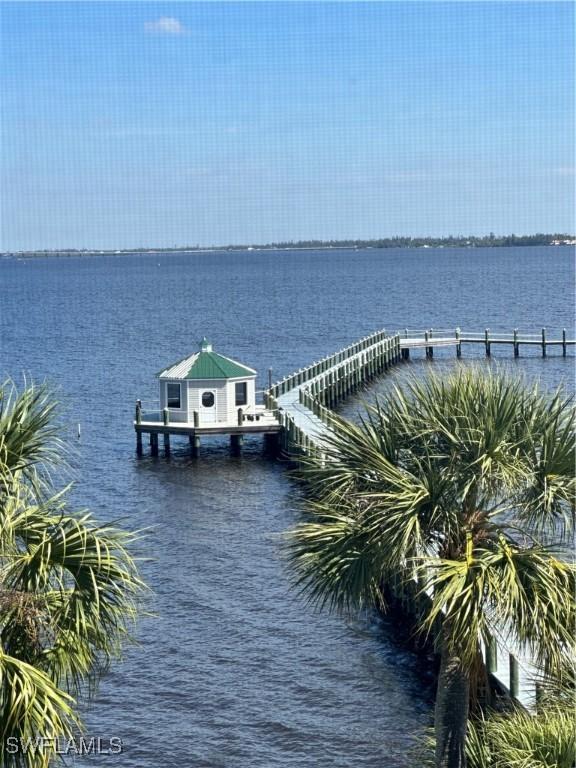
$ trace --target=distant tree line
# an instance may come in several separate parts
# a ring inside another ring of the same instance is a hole
[[[210,250],[284,249],[347,248],[399,248],[436,247],[489,247],[532,246],[575,243],[575,235],[563,233],[538,233],[530,235],[496,235],[492,232],[488,235],[480,236],[417,237],[399,236],[366,240],[358,239],[281,241],[264,244],[237,244],[221,246],[206,246],[194,245],[166,247],[139,247],[130,249],[114,250],[64,248],[16,252],[27,256],[66,255],[104,253],[108,254],[158,252],[182,252]],[[0,255],[11,255],[15,252],[6,252]]]
[[[440,247],[497,247],[550,245],[554,241],[561,241],[571,240],[575,237],[568,234],[554,234],[538,233],[530,235],[517,235],[513,234],[496,236],[492,231],[489,235],[481,236],[416,237],[399,236],[366,240],[353,239],[339,240],[308,240],[275,242],[267,245],[235,245],[227,246],[228,249],[245,249],[249,247],[286,249],[295,248],[352,248],[356,247],[389,248]]]

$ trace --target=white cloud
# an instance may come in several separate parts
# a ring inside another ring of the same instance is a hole
[[[179,20],[173,17],[161,17],[154,21],[145,22],[144,27],[147,32],[166,35],[181,35],[186,33],[187,29]]]

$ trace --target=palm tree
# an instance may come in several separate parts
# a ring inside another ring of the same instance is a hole
[[[91,693],[98,678],[121,649],[135,615],[143,586],[128,548],[135,537],[109,525],[98,525],[89,512],[69,510],[65,489],[56,492],[52,475],[66,461],[66,451],[55,422],[56,401],[47,386],[28,386],[19,393],[9,381],[0,387],[0,764],[7,767],[40,768],[49,764],[59,739],[72,738],[81,726],[74,699],[83,691]],[[22,750],[27,739],[43,739],[41,748]]]
[[[430,599],[420,627],[426,633],[441,625],[438,641],[441,659],[435,712],[436,766],[458,768],[466,765],[464,747],[471,689],[478,672],[479,641],[496,637],[530,650],[546,670],[562,666],[574,623],[573,601],[575,570],[564,557],[574,517],[574,408],[559,391],[550,398],[519,380],[473,370],[461,370],[445,380],[433,375],[422,381],[410,380],[404,392],[396,388],[384,402],[376,402],[357,426],[339,418],[321,459],[307,458],[302,471],[310,492],[309,508],[312,519],[299,525],[289,536],[288,554],[297,571],[297,583],[317,603],[339,609],[382,603],[383,586],[398,584],[417,588]]]
[[[476,717],[469,720],[466,744],[466,755],[468,768],[561,768],[573,768],[576,754],[576,731],[574,727],[573,703],[569,705],[556,703],[549,705],[535,716],[519,709],[505,713],[491,713],[489,717]],[[414,758],[422,768],[430,768],[435,765],[433,738],[430,743],[416,752]]]

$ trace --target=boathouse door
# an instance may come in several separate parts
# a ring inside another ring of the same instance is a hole
[[[203,390],[200,399],[200,424],[207,424],[216,422],[216,390]]]

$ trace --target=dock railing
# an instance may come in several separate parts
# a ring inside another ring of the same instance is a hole
[[[338,418],[332,410],[346,397],[403,358],[407,360],[406,350],[407,340],[425,348],[427,356],[431,356],[430,347],[449,343],[456,347],[456,354],[460,356],[462,343],[478,343],[484,345],[489,357],[491,344],[511,344],[517,357],[520,344],[539,345],[545,357],[547,345],[561,345],[564,357],[567,345],[576,343],[566,339],[566,330],[550,334],[545,327],[538,333],[515,330],[511,332],[497,331],[468,332],[459,328],[447,329],[405,329],[388,336],[384,330],[376,332],[274,383],[264,394],[264,405],[275,413],[282,427],[282,444],[286,452],[297,462],[302,455],[315,456],[324,461],[326,449],[321,436],[338,428]],[[527,707],[533,707],[536,700],[537,687],[533,677],[532,660],[502,645],[493,639],[485,643],[478,638],[488,674],[499,688]],[[426,609],[423,604],[429,597],[417,582],[399,577],[391,587],[393,592],[404,608],[417,614]],[[313,417],[322,423],[324,431],[315,423]]]

